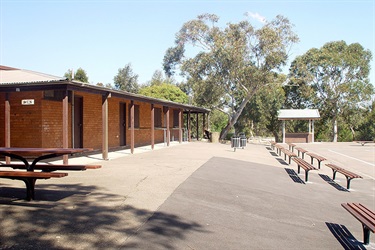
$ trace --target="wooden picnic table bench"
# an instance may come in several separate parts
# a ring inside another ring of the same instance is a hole
[[[374,141],[353,141],[360,144],[363,146],[368,143],[374,143]]]
[[[37,179],[42,179],[59,178],[64,177],[68,175],[68,173],[54,172],[55,173],[43,172],[21,171],[0,171],[0,178],[4,178],[24,181],[24,182],[26,186],[26,200],[30,201],[31,200],[35,198],[35,183]]]
[[[311,152],[307,152],[306,154],[310,156],[311,160],[311,164],[313,164],[313,159],[315,158],[318,162],[318,167],[320,170],[320,163],[325,160],[327,160],[327,159],[323,157]]]
[[[42,170],[42,172],[50,172],[59,170],[74,171],[84,171],[88,169],[96,169],[101,168],[101,165],[67,165],[61,164],[63,165],[57,164],[37,164],[34,166],[34,170]],[[23,164],[0,164],[0,167],[10,167],[14,169],[27,169],[25,165]]]
[[[345,169],[334,164],[328,163],[330,164],[325,164],[325,165],[333,170],[333,176],[332,180],[335,180],[336,174],[338,172],[344,175],[346,175],[345,176],[347,180],[347,188],[349,191],[350,187],[350,181],[355,178],[363,178],[360,175],[356,174]]]
[[[15,169],[23,169],[27,171],[1,171],[0,178],[4,178],[24,181],[27,189],[27,195],[26,199],[30,200],[35,198],[34,192],[35,188],[35,183],[37,179],[59,178],[69,175],[66,173],[51,173],[57,170],[84,170],[88,169],[99,168],[99,165],[55,165],[41,164],[40,161],[55,157],[69,154],[80,153],[93,150],[88,148],[22,148],[0,147],[0,155],[1,155],[17,159],[24,164],[15,163],[17,164],[4,164],[0,166],[4,166],[11,167]],[[25,155],[31,155],[35,157],[30,164]],[[35,168],[42,171],[34,172]]]
[[[359,203],[342,203],[341,205],[358,220],[362,223],[363,231],[363,236],[364,234],[363,241],[365,245],[369,245],[370,232],[370,230],[373,234],[375,230],[375,212],[371,210],[363,205]]]
[[[294,157],[292,158],[295,163],[296,161],[296,163],[298,167],[298,173],[300,173],[300,168],[303,168],[305,171],[305,182],[309,181],[308,180],[308,172],[311,170],[318,170],[315,167],[304,160],[300,158]]]
[[[295,149],[296,149],[298,153],[298,157],[299,157],[301,152],[302,155],[302,159],[304,159],[304,155],[307,151],[308,153],[308,151],[300,147],[296,147]]]
[[[288,146],[290,151],[293,152],[294,152],[294,147],[295,149],[296,145],[292,143],[287,143]]]
[[[282,148],[281,150],[284,154],[284,159],[286,162],[286,158],[288,155],[289,159],[288,163],[290,166],[291,162],[291,158],[293,157],[297,157],[297,155],[289,150],[285,148]]]

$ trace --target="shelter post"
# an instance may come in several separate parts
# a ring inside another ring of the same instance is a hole
[[[135,153],[134,152],[135,133],[134,130],[134,115],[135,111],[134,102],[135,101],[131,100],[130,107],[130,126],[131,124],[130,128],[131,132],[130,130],[131,138],[131,154]]]
[[[285,120],[283,120],[282,123],[282,129],[283,143],[285,143]]]
[[[6,93],[5,96],[5,119],[4,117],[5,123],[5,147],[10,147],[10,106],[9,97],[9,93]],[[6,158],[5,156],[6,164],[10,164],[10,157],[7,156]]]
[[[108,160],[108,97],[109,99],[111,95],[110,93],[105,95],[104,94],[102,101],[102,157],[104,160]]]
[[[62,139],[63,144],[63,148],[68,148],[68,126],[69,128],[68,121],[68,104],[69,106],[68,99],[68,91],[67,89],[64,93],[63,102],[62,100],[63,108],[63,121],[62,126],[63,126],[62,131],[63,141]],[[68,155],[64,155],[63,158],[63,164],[68,164]]]
[[[311,129],[312,127],[312,143],[314,143],[314,120],[312,120]]]
[[[179,143],[182,143],[182,135],[183,137],[182,132],[182,111],[180,108],[179,113]]]
[[[151,147],[152,151],[154,149],[155,139],[155,111],[154,104],[151,104]]]

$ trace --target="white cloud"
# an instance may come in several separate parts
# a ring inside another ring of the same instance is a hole
[[[258,13],[253,13],[249,11],[245,13],[245,15],[254,19],[264,24],[265,23],[267,22],[265,17],[262,16]]]

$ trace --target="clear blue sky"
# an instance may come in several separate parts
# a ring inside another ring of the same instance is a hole
[[[198,14],[211,13],[218,15],[222,26],[229,22],[238,22],[247,18],[255,27],[260,27],[262,18],[271,21],[278,13],[288,18],[295,26],[295,30],[301,41],[291,50],[291,60],[313,47],[319,48],[327,42],[341,40],[351,43],[357,42],[371,51],[375,58],[375,0],[342,1],[322,0],[296,1],[259,1],[246,0],[240,1],[207,1],[203,0],[165,1],[87,0],[50,0],[40,1],[0,0],[0,64],[13,67],[32,70],[59,76],[63,76],[68,69],[83,68],[87,73],[90,83],[113,83],[113,78],[120,68],[131,62],[134,73],[139,74],[139,84],[150,80],[155,70],[161,70],[163,57],[166,49],[174,45],[175,35],[185,22],[195,18]],[[374,85],[374,64],[372,60],[371,81]]]

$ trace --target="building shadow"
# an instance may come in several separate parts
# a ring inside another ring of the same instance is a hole
[[[71,185],[50,185],[46,184],[38,186],[36,195],[40,200],[27,201],[12,197],[9,193],[15,191],[15,195],[24,197],[24,189],[8,189],[4,191],[3,185],[0,189],[0,213],[2,217],[0,221],[0,249],[123,249],[127,239],[131,236],[139,242],[157,239],[153,241],[153,249],[160,249],[165,248],[166,241],[162,239],[177,237],[183,238],[191,231],[205,232],[200,222],[181,217],[174,213],[157,212],[138,208],[124,203],[126,196],[110,193],[102,188],[92,185],[86,186],[81,184]],[[147,237],[143,234],[137,234],[140,228],[150,224]],[[51,199],[55,194],[58,198]]]
[[[328,176],[324,174],[319,174],[320,177],[326,182],[336,189],[340,191],[346,192],[350,192],[349,190],[345,188],[338,184]]]
[[[366,249],[363,244],[363,243],[358,241],[350,232],[344,225],[326,222],[326,225],[330,231],[339,242],[345,250],[351,250],[358,249],[362,250]]]
[[[288,168],[284,168],[287,173],[292,180],[296,183],[302,184],[306,184],[298,175],[295,171],[295,170]]]

